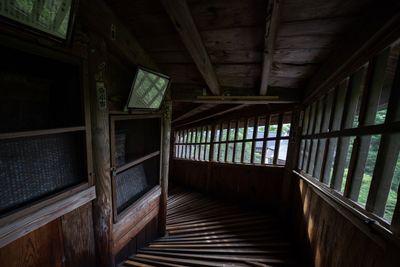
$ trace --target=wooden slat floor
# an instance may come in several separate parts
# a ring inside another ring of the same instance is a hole
[[[303,266],[296,261],[293,245],[285,238],[285,234],[279,221],[275,216],[261,213],[253,210],[241,208],[231,204],[224,203],[201,194],[175,189],[170,195],[168,203],[167,230],[169,235],[156,240],[143,249],[138,250],[137,254],[130,257],[120,266]]]

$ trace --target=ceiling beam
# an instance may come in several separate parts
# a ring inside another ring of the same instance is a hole
[[[266,22],[266,28],[264,44],[263,59],[263,63],[261,77],[260,95],[267,95],[268,86],[273,60],[273,56],[275,48],[275,43],[279,25],[280,17],[280,10],[281,0],[270,0],[268,6]]]
[[[214,69],[199,32],[195,24],[186,1],[187,0],[162,0],[162,2],[166,11],[170,17],[173,23],[188,51],[209,88],[214,95],[220,95],[220,86]]]
[[[196,107],[189,110],[180,115],[176,118],[172,120],[172,123],[183,120],[198,114],[215,107],[218,104],[201,104]]]

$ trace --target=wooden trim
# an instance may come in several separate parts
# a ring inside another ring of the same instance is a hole
[[[52,135],[65,133],[86,131],[86,127],[84,126],[79,126],[75,127],[69,127],[63,128],[47,129],[43,130],[27,131],[8,133],[0,133],[0,140],[14,139],[19,138],[31,137],[47,135]]]
[[[267,95],[268,86],[271,69],[273,61],[273,57],[275,49],[275,44],[278,32],[280,21],[280,0],[272,0],[268,2],[268,6],[266,24],[264,42],[264,50],[263,65],[262,69],[261,78],[260,95]]]
[[[43,201],[40,202],[30,207],[0,219],[0,249],[15,240],[31,232],[69,212],[80,207],[96,198],[95,188],[94,186],[90,187],[86,184],[84,184]]]
[[[239,119],[235,120],[235,132],[234,141],[237,141],[238,135],[238,130],[239,120],[237,120]],[[234,142],[233,145],[232,162],[235,162],[236,154],[236,143],[238,142]]]
[[[312,187],[315,193],[316,193],[337,211],[365,234],[372,240],[385,250],[386,246],[386,240],[400,249],[400,239],[393,235],[389,225],[382,219],[364,209],[356,203],[344,197],[334,190],[305,173],[301,172],[293,171],[293,173]]]
[[[117,174],[128,169],[145,161],[152,158],[157,156],[160,155],[160,150],[153,152],[132,161],[117,168],[116,171]]]
[[[262,156],[261,163],[264,164],[265,164],[266,151],[267,141],[269,129],[269,121],[270,115],[265,115],[265,121],[264,125],[265,129],[264,130],[264,134],[263,139],[265,139],[261,141],[263,141]]]
[[[151,206],[154,201],[158,204],[159,197],[161,196],[161,186],[157,185],[150,190],[141,197],[134,203],[118,215],[118,222],[114,222],[113,233],[114,239],[120,238],[121,236],[125,235],[128,230],[132,227],[132,220],[137,220],[141,217],[140,215]]]
[[[188,51],[209,88],[214,95],[220,95],[220,86],[214,69],[199,32],[192,17],[186,1],[166,0],[161,0],[162,3],[171,20],[179,34]]]
[[[328,138],[341,137],[361,136],[366,135],[373,135],[385,133],[395,133],[400,131],[400,121],[395,121],[397,122],[388,123],[373,125],[365,126],[357,128],[350,128],[337,131],[332,131],[332,132],[316,134],[306,135],[301,138],[306,139]]]

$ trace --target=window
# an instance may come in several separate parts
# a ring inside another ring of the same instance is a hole
[[[185,129],[176,131],[175,136],[175,158],[210,161],[232,163],[261,164],[268,164],[285,165],[289,143],[292,116],[292,112],[286,112],[230,120],[220,122],[212,126],[204,126],[196,128]],[[187,150],[193,151],[200,151],[198,156],[192,152],[187,153]],[[193,135],[197,136],[195,143],[191,141]]]
[[[208,125],[179,131],[175,132],[175,148],[174,152],[175,158],[189,159],[202,161],[206,160],[208,161],[210,157],[211,135],[211,127]]]
[[[385,49],[341,82],[327,94],[305,108],[304,113],[303,126],[298,165],[300,170],[334,190],[340,198],[350,203],[357,209],[375,218],[383,224],[389,227],[396,211],[397,199],[400,177],[400,164],[399,160],[400,138],[399,128],[400,118],[399,106],[400,98],[398,91],[400,76],[399,58],[400,54],[400,44],[398,42]]]

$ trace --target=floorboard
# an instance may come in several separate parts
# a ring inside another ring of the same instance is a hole
[[[157,239],[146,247],[141,249],[119,266],[265,266],[305,266],[297,261],[294,245],[287,239],[281,222],[275,215],[244,208],[228,203],[194,192],[190,192],[180,189],[176,189],[171,192],[168,200],[167,219],[167,236]]]

